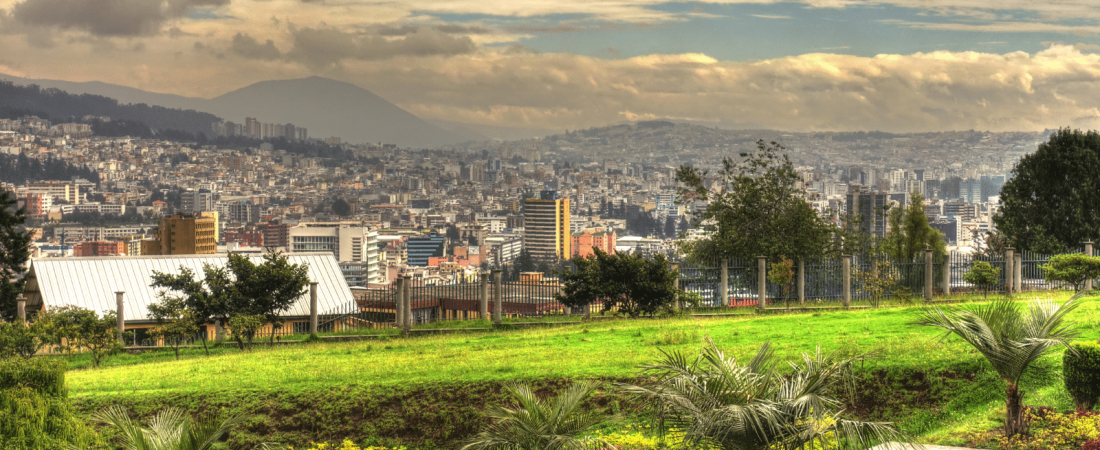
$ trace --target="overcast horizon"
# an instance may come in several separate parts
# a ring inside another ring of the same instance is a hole
[[[678,119],[726,125],[745,124],[790,131],[840,131],[873,130],[904,132],[964,130],[1031,131],[1062,127],[1100,128],[1100,8],[1085,0],[1050,3],[1009,0],[993,6],[977,0],[849,0],[660,2],[656,1],[445,1],[317,0],[0,0],[0,73],[27,78],[107,82],[155,92],[210,98],[260,81],[320,76],[345,81],[369,90],[422,118],[519,128],[572,129],[601,126],[629,120]]]

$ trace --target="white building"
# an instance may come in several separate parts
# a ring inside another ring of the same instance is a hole
[[[340,263],[360,263],[365,264],[361,272],[368,283],[381,283],[382,276],[379,270],[379,262],[378,233],[370,230],[355,222],[318,222],[300,224],[289,229],[289,251],[293,253],[310,252],[328,252],[333,254]]]

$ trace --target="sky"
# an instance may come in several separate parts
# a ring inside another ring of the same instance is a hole
[[[114,83],[150,91],[209,98],[264,80],[322,76],[356,84],[423,118],[512,127],[567,130],[607,125],[630,120],[671,119],[796,131],[870,131],[913,132],[960,130],[1031,131],[1062,127],[1100,128],[1100,3],[1095,0],[711,0],[696,2],[631,0],[0,0],[0,73],[22,77]]]

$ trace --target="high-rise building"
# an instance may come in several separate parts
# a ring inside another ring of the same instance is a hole
[[[255,227],[262,231],[264,246],[270,248],[285,248],[289,247],[289,233],[290,225],[282,223],[260,223]]]
[[[166,255],[201,254],[215,254],[217,249],[217,219],[213,217],[202,217],[182,214],[159,218],[158,239],[143,242],[142,250],[143,254]]]
[[[340,263],[360,263],[366,266],[360,271],[365,273],[366,281],[370,283],[380,282],[378,236],[377,232],[370,231],[357,222],[319,222],[315,223],[303,223],[289,229],[289,252],[331,252]],[[269,230],[277,231],[281,225],[267,225]],[[265,246],[273,247],[267,240],[265,235]]]
[[[445,256],[445,248],[446,240],[445,236],[433,232],[427,235],[407,238],[407,265],[414,266],[427,267],[431,257],[441,257]]]
[[[848,223],[858,223],[861,230],[876,236],[884,237],[886,232],[886,219],[885,208],[890,201],[888,193],[876,193],[862,186],[852,186],[846,197],[846,211]]]
[[[212,192],[206,189],[189,189],[181,193],[181,205],[180,210],[184,213],[193,214],[205,211],[209,211],[213,210],[213,196]]]
[[[560,197],[557,191],[548,190],[540,192],[539,198],[529,198],[524,200],[524,245],[534,259],[542,261],[555,261],[561,259],[568,259],[571,255],[570,214],[569,199]]]

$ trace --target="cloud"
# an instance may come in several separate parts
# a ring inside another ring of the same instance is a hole
[[[61,29],[85,31],[97,36],[132,36],[153,34],[159,31],[161,26],[169,20],[183,17],[196,8],[219,6],[228,4],[230,0],[26,0],[11,7],[11,14],[14,20],[27,25],[53,27]]]
[[[271,39],[262,44],[252,37],[246,34],[238,33],[233,38],[230,47],[231,53],[251,59],[268,60],[272,60],[279,59],[284,54],[276,47]]]
[[[431,27],[422,27],[400,38],[389,38],[380,34],[366,33],[360,34],[347,32],[332,28],[303,28],[292,30],[293,48],[285,54],[288,59],[314,67],[328,67],[339,63],[344,60],[374,60],[390,58],[398,56],[446,56],[470,53],[476,50],[476,46],[468,36],[455,36]]]
[[[790,19],[790,16],[780,15],[770,15],[754,14],[749,15],[753,17],[754,17],[770,19]]]

